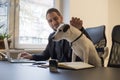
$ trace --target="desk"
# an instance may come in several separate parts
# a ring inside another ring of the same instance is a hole
[[[120,76],[120,69],[118,68],[102,68],[104,67],[98,68],[83,69],[81,70],[70,70],[58,69],[59,72],[57,73],[51,73],[49,70],[49,68],[40,68],[36,66],[34,66],[29,63],[30,64],[26,63],[21,63],[23,64],[19,63],[20,64],[16,63],[11,63],[3,61],[0,61],[0,80],[119,80]]]

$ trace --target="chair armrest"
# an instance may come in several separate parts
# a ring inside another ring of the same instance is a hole
[[[108,47],[104,47],[104,54],[102,55],[103,59],[106,59],[109,53],[109,48]]]
[[[97,51],[101,59],[102,65],[104,68],[104,62],[107,57],[109,53],[109,48],[107,47],[103,47],[101,48],[96,48]]]
[[[96,48],[97,51],[100,57],[103,57],[101,58],[106,59],[109,53],[109,48],[107,47],[104,47],[100,48]]]

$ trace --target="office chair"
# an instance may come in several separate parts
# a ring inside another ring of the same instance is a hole
[[[90,37],[95,46],[98,53],[102,61],[102,65],[104,68],[104,61],[107,56],[108,56],[108,51],[109,53],[108,47],[106,47],[107,42],[105,32],[105,25],[102,25],[94,27],[86,28],[86,30]]]
[[[112,44],[110,52],[110,56],[108,62],[108,67],[113,67],[120,68],[120,25],[116,25],[116,27],[115,25],[112,31]]]

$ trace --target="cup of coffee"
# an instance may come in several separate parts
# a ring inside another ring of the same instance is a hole
[[[56,59],[52,59],[50,60],[49,61],[49,68],[50,72],[58,72],[57,67],[58,69],[58,61]]]

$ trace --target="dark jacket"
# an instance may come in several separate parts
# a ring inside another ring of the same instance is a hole
[[[56,59],[60,62],[70,62],[72,57],[72,50],[68,41],[64,40],[59,40],[61,41],[56,42],[52,40],[52,36],[53,36],[55,32],[51,33],[48,39],[49,43],[48,41],[48,44],[46,48],[41,54],[33,55],[33,60],[42,61],[50,59],[48,58],[55,59]],[[81,30],[88,38],[90,38],[86,31],[85,31],[83,27]],[[78,60],[80,60],[79,58]]]

